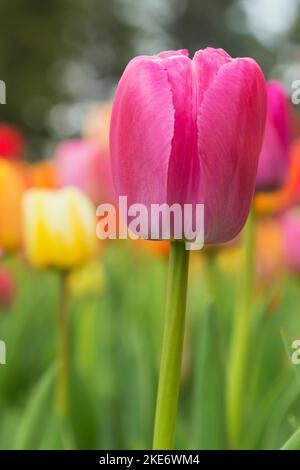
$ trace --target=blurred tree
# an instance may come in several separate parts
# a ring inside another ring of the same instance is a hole
[[[241,0],[211,0],[207,2],[194,0],[5,0],[0,2],[0,79],[7,83],[7,105],[0,105],[0,120],[16,124],[23,130],[30,142],[29,159],[38,159],[51,153],[51,146],[56,140],[75,135],[79,132],[84,111],[92,102],[107,99],[112,95],[114,85],[130,58],[136,54],[157,52],[162,49],[187,47],[191,53],[207,45],[224,48],[234,56],[253,56],[267,72],[273,64],[276,53],[262,45],[249,30]]]
[[[0,79],[5,81],[7,89],[7,104],[0,107],[0,120],[14,123],[22,128],[31,142],[31,158],[40,158],[41,144],[47,139],[57,137],[55,128],[49,124],[48,117],[49,110],[59,103],[83,99],[82,90],[89,96],[89,81],[84,83],[87,65],[95,75],[94,79],[116,78],[134,52],[130,44],[134,28],[120,19],[116,13],[115,2],[103,0],[3,0],[0,5]],[[69,70],[76,72],[83,68],[81,89],[77,86],[78,76],[74,76],[74,86]],[[94,89],[91,98],[96,99]],[[104,85],[103,95],[108,92]]]

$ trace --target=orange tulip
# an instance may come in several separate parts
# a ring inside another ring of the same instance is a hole
[[[21,244],[21,201],[22,195],[25,189],[25,183],[21,172],[18,167],[3,159],[0,159],[0,209],[1,213],[0,222],[0,247],[5,251],[9,251],[17,249]]]
[[[26,166],[26,176],[27,182],[29,187],[44,188],[52,189],[57,188],[57,179],[56,170],[53,162],[49,161],[44,161],[33,164]]]
[[[284,262],[283,243],[282,230],[278,218],[267,218],[262,220],[257,224],[256,243],[257,273],[261,282],[279,278],[283,272],[285,263]]]
[[[254,205],[257,215],[268,215],[280,213],[284,211],[296,203],[300,201],[300,138],[292,144],[290,151],[291,153],[291,158],[287,178],[284,185],[279,190],[272,192],[268,192],[256,193],[254,201]]]

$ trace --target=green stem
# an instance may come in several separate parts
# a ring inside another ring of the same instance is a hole
[[[58,381],[58,392],[57,396],[58,402],[58,412],[64,419],[67,415],[69,406],[69,332],[69,302],[68,289],[66,283],[67,274],[62,272],[61,283],[61,288],[58,323],[58,360],[59,364]]]
[[[172,449],[174,440],[179,392],[185,322],[186,298],[188,273],[189,253],[185,248],[185,244],[181,241],[172,241],[170,254],[168,280],[166,310],[165,325],[158,390],[155,421],[153,449]]]
[[[249,342],[250,338],[251,314],[253,298],[253,293],[255,281],[255,220],[254,211],[251,211],[245,228],[244,237],[244,256],[243,269],[241,275],[241,281],[240,296],[238,300],[235,315],[229,360],[227,392],[227,416],[229,440],[233,448],[237,448],[240,443],[240,436],[243,422],[245,389],[246,367],[247,366]]]
[[[300,450],[300,429],[298,429],[286,442],[282,447],[281,450]]]

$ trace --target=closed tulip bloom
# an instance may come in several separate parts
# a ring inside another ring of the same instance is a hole
[[[276,81],[270,81],[267,85],[267,93],[268,101],[266,125],[263,143],[259,159],[256,188],[260,191],[273,190],[281,186],[284,182],[288,173],[289,161],[289,148],[291,136],[291,113],[288,102],[288,98],[280,82]]]
[[[70,269],[87,261],[95,254],[96,248],[95,221],[95,210],[89,199],[77,188],[70,187],[59,190],[30,189],[23,196],[23,224],[24,248],[27,259],[33,266],[42,268],[51,267],[62,269]]]
[[[254,60],[247,58],[232,59],[224,50],[208,48],[198,51],[191,60],[186,51],[169,51],[153,56],[142,56],[134,58],[127,66],[117,88],[113,108],[110,135],[110,147],[114,181],[117,194],[128,196],[128,205],[136,203],[144,204],[149,209],[152,204],[193,204],[204,203],[205,225],[205,243],[221,243],[231,239],[242,229],[247,217],[255,185],[258,160],[264,129],[266,109],[266,98],[265,81],[261,70]]]
[[[57,170],[57,182],[60,187],[72,185],[79,188],[88,195],[95,205],[105,202],[110,202],[113,197],[113,189],[110,165],[109,161],[105,156],[98,145],[87,140],[81,139],[73,139],[65,142],[59,145],[55,154],[55,162]]]
[[[18,249],[21,244],[21,201],[23,193],[25,189],[25,183],[21,170],[10,162],[2,159],[0,159],[0,209],[1,213],[0,220],[0,248],[5,251],[10,251]]]

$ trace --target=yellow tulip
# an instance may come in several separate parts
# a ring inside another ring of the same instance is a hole
[[[15,165],[5,160],[0,158],[0,209],[1,213],[0,220],[0,247],[5,251],[10,251],[19,248],[21,241],[21,201],[22,195],[25,189],[25,183],[21,173]]]
[[[53,267],[65,270],[73,268],[86,262],[95,254],[97,247],[97,242],[95,229],[96,225],[96,219],[94,207],[90,201],[79,189],[72,187],[67,187],[60,190],[47,190],[34,188],[25,192],[23,199],[23,230],[25,255],[30,263],[36,267]]]

